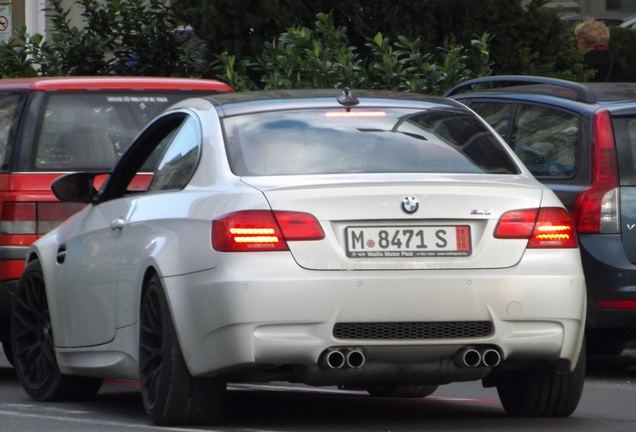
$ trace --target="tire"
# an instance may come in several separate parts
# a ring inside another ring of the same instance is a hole
[[[367,391],[372,397],[395,398],[421,398],[429,396],[437,390],[438,386],[436,385],[414,385],[407,384],[403,385],[393,385],[369,388]]]
[[[10,325],[11,317],[9,312],[8,316],[0,320],[0,343],[2,343],[2,347],[5,357],[10,364],[14,367],[13,354],[11,340]]]
[[[139,359],[141,393],[144,407],[151,421],[157,425],[165,426],[210,424],[217,421],[222,407],[226,386],[225,381],[215,378],[192,377],[185,363],[179,344],[173,322],[164,292],[158,277],[154,274],[147,283],[142,300],[140,314]]]
[[[14,362],[17,375],[21,384],[28,395],[35,400],[42,401],[83,400],[94,397],[100,389],[103,382],[103,378],[86,377],[65,375],[60,372],[56,359],[54,348],[54,340],[50,318],[43,275],[39,261],[32,261],[26,267],[18,283],[13,302],[11,325],[11,340],[14,357]]]
[[[525,371],[503,372],[498,381],[497,390],[504,409],[510,415],[514,417],[568,417],[576,410],[582,394],[585,377],[585,344],[584,342],[577,365],[572,372],[561,374],[551,372]]]

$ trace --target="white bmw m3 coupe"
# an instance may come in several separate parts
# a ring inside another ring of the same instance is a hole
[[[497,388],[503,407],[511,416],[568,416],[576,409],[584,385],[584,331],[586,295],[577,239],[570,216],[550,189],[537,182],[495,131],[465,106],[452,100],[405,93],[345,91],[271,91],[224,94],[182,101],[158,117],[143,130],[109,173],[85,172],[66,175],[55,182],[53,192],[62,201],[86,203],[85,208],[31,246],[13,305],[11,338],[17,373],[26,392],[36,400],[48,401],[90,397],[98,392],[104,378],[139,380],[145,410],[156,425],[212,424],[220,414],[227,383],[285,381],[366,391],[370,397],[426,397],[439,386],[457,381],[479,381]]]

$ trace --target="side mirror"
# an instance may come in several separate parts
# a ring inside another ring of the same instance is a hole
[[[59,200],[67,202],[92,203],[97,195],[99,187],[102,185],[107,175],[102,173],[77,172],[65,175],[53,181],[51,188],[52,192]]]

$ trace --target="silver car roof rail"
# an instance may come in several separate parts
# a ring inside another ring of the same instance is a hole
[[[536,76],[512,75],[499,75],[472,79],[459,84],[445,92],[443,96],[448,97],[472,90],[473,86],[477,85],[496,84],[500,87],[519,85],[542,84],[562,88],[573,92],[569,97],[577,101],[588,103],[594,103],[598,100],[590,88],[586,85],[581,83],[555,78]],[[554,96],[564,96],[555,93]]]

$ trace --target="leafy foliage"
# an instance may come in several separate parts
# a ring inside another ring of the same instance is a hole
[[[293,26],[270,42],[266,42],[263,49],[254,62],[240,61],[227,53],[218,56],[217,76],[226,78],[233,87],[238,90],[287,88],[318,88],[344,86],[407,91],[438,94],[467,78],[490,74],[490,61],[488,46],[491,36],[486,34],[472,41],[471,47],[467,48],[453,41],[449,48],[439,48],[433,53],[425,52],[421,39],[412,40],[402,35],[394,41],[379,32],[365,44],[371,57],[363,59],[356,48],[349,43],[345,27],[335,27],[332,15],[319,13],[313,28]],[[250,83],[247,76],[260,76],[259,83]]]
[[[4,77],[13,76],[106,75],[203,76],[209,64],[200,60],[204,57],[204,44],[198,43],[193,32],[180,29],[174,10],[166,5],[163,0],[77,0],[74,4],[82,10],[83,26],[79,27],[72,24],[69,18],[70,9],[63,9],[62,0],[49,0],[47,15],[56,29],[45,42],[40,34],[29,35],[26,28],[19,29],[14,38],[0,46],[0,71]]]
[[[632,82],[636,81],[636,50],[633,49],[636,45],[636,31],[632,29],[615,26],[610,26],[610,38],[609,47],[610,51],[621,63],[626,80]]]
[[[22,44],[16,43],[16,39],[12,38],[7,42],[0,44],[0,72],[2,78],[15,77],[29,77],[37,75],[37,66],[39,58],[33,53],[39,52],[42,42],[42,35],[37,35],[32,38],[26,37],[26,26],[16,30],[17,37],[28,42]]]
[[[558,17],[557,10],[545,7],[547,0],[493,0],[431,0],[416,2],[409,0],[266,0],[259,2],[246,2],[242,0],[177,0],[174,6],[167,6],[167,0],[76,0],[73,6],[81,11],[82,23],[72,23],[60,0],[48,0],[48,18],[56,29],[46,41],[41,35],[29,35],[26,28],[19,29],[11,40],[0,45],[0,72],[3,77],[67,75],[139,75],[204,77],[224,80],[237,90],[346,86],[410,91],[437,94],[465,79],[493,74],[532,74],[584,81],[591,75],[582,64],[582,54],[577,50],[572,30]],[[632,70],[634,33],[613,31],[610,49],[619,56],[630,78],[636,80],[636,70]],[[183,22],[191,23],[192,28],[181,26]]]
[[[470,46],[476,35],[488,34],[492,74],[533,74],[585,80],[582,57],[576,48],[571,31],[558,16],[558,9],[545,7],[548,0],[431,0],[423,1],[401,0],[266,0],[247,6],[243,0],[176,0],[180,13],[206,41],[212,53],[229,51],[239,60],[252,59],[260,55],[263,45],[293,26],[312,28],[316,15],[322,13],[332,15],[335,28],[344,28],[349,44],[356,48],[357,55],[366,63],[375,56],[367,42],[379,33],[391,40],[403,37],[411,41],[419,41],[421,52],[435,53],[440,49],[450,49],[452,44]],[[467,59],[469,67],[474,68],[470,63],[473,59]]]

